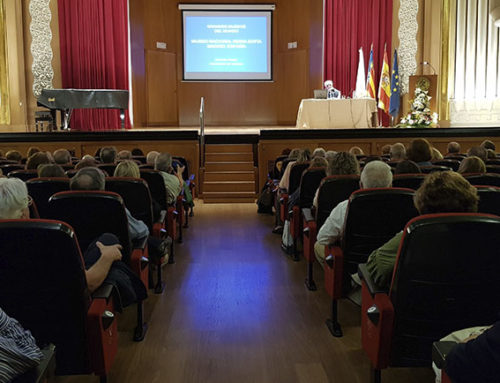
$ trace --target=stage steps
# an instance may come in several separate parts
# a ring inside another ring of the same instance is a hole
[[[207,203],[223,203],[254,202],[256,197],[256,168],[254,164],[253,144],[224,144],[220,145],[210,144],[205,145],[205,164],[203,173],[202,194],[201,198]]]

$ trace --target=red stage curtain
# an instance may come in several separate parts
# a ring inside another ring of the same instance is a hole
[[[92,89],[129,89],[128,76],[128,21],[127,0],[58,0],[62,82],[63,88]],[[71,128],[74,130],[89,131],[120,129],[119,110],[80,109],[75,110],[71,118]],[[126,116],[126,127],[130,129],[130,121],[127,111]]]
[[[392,65],[392,54],[391,50],[392,38],[392,24],[393,0],[326,0],[325,7],[324,80],[331,79],[335,87],[341,91],[343,95],[351,97],[355,89],[359,56],[358,49],[363,48],[366,71],[368,64],[371,44],[373,43],[374,51],[375,81],[377,94],[383,58],[384,47],[386,43],[390,64]],[[383,117],[382,124],[389,127],[389,117],[382,112]]]

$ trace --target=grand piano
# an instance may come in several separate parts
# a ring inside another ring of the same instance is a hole
[[[51,116],[51,130],[57,130],[56,123],[56,112],[61,111],[61,130],[70,130],[70,122],[73,109],[120,109],[121,130],[125,128],[125,110],[128,109],[129,99],[129,90],[123,90],[95,89],[90,90],[86,89],[43,89],[36,105],[49,108]]]

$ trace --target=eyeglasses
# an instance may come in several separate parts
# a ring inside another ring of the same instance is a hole
[[[28,207],[32,206],[33,205],[33,201],[32,197],[28,195]]]

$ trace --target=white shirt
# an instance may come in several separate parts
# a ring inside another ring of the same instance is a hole
[[[328,245],[334,243],[338,239],[339,239],[342,233],[349,200],[346,200],[339,203],[332,211],[319,231],[317,235],[317,242],[323,245]]]

